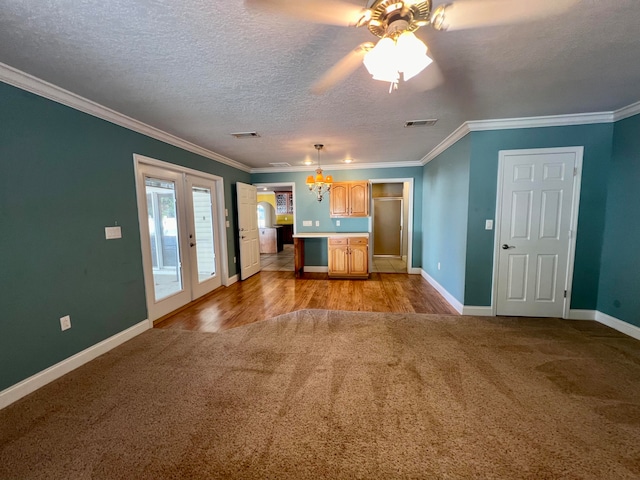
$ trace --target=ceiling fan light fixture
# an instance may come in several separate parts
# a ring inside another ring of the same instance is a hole
[[[427,46],[411,32],[405,32],[398,37],[396,44],[396,48],[399,64],[399,69],[403,74],[404,80],[406,81],[418,74],[432,62],[431,58],[427,56]]]
[[[426,55],[428,49],[424,43],[411,32],[405,31],[395,39],[388,37],[382,38],[365,56],[363,62],[373,79],[397,84],[401,72],[405,81],[409,80],[426,68],[433,60]]]
[[[363,60],[365,66],[374,79],[387,82],[396,83],[399,78],[396,54],[396,45],[394,40],[389,37],[385,37],[380,40],[373,49],[366,54]]]

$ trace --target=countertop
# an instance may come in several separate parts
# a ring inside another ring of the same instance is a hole
[[[304,233],[298,233],[293,235],[293,238],[317,238],[340,237],[360,237],[369,238],[369,232],[306,232]]]

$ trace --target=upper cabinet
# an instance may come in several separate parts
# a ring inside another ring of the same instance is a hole
[[[370,200],[369,185],[369,181],[353,181],[349,182],[337,182],[333,183],[330,193],[330,217],[365,217],[369,216],[369,206]]]
[[[276,204],[276,214],[293,214],[293,198],[291,192],[275,192]]]

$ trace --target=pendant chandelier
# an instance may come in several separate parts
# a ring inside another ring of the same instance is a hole
[[[310,193],[316,193],[318,203],[322,201],[324,194],[329,194],[333,181],[332,176],[328,174],[325,178],[322,173],[323,171],[320,166],[320,152],[324,146],[323,144],[315,144],[314,146],[317,151],[318,162],[318,166],[315,177],[312,175],[307,176],[306,185],[308,186]]]

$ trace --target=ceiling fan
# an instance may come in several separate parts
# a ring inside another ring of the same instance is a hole
[[[328,70],[312,87],[312,93],[320,94],[330,89],[350,75],[363,63],[374,79],[390,82],[390,91],[398,87],[399,80],[408,81],[434,62],[427,54],[427,46],[413,33],[420,28],[429,25],[438,31],[447,31],[519,23],[555,16],[569,9],[581,0],[457,0],[434,7],[431,0],[368,0],[365,8],[340,0],[245,0],[248,5],[281,13],[307,21],[340,26],[367,27],[371,33],[380,39],[377,43],[365,42],[359,45]],[[433,80],[423,89],[433,88],[443,80],[436,64],[431,67]]]

